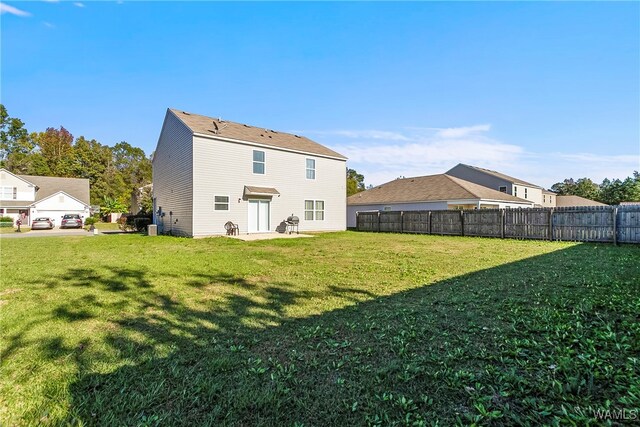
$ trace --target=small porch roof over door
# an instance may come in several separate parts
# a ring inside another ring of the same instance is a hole
[[[274,188],[268,187],[264,187],[250,186],[244,185],[244,198],[253,196],[266,197],[280,196],[280,193]]]

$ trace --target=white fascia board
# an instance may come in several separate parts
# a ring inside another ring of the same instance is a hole
[[[261,144],[256,142],[226,138],[218,136],[213,136],[205,134],[194,132],[193,135],[199,137],[233,143],[258,147],[272,149],[281,151],[290,152],[307,155],[310,156],[319,157],[342,161],[346,162],[348,159],[326,155],[304,151],[291,149],[264,144]]]
[[[403,201],[390,201],[386,202],[348,203],[347,206],[372,205],[378,205],[401,204],[407,204],[430,203],[440,203],[444,202],[450,204],[463,204],[476,203],[482,199],[461,199],[457,200],[447,199],[439,199],[437,200],[429,200]]]

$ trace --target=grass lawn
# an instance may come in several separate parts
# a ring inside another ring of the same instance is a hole
[[[640,247],[489,239],[343,232],[318,235],[314,238],[246,242],[222,238],[196,240],[135,235],[1,239],[0,331],[2,335],[0,379],[0,425],[259,425],[290,426],[505,424],[596,424],[592,410],[640,410]]]

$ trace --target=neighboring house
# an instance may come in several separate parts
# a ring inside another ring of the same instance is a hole
[[[347,199],[348,227],[356,227],[356,212],[363,211],[434,210],[459,209],[508,208],[528,208],[533,207],[533,202],[529,201],[471,182],[445,174],[433,175],[409,178],[397,179],[365,191],[354,194]]]
[[[4,169],[0,169],[0,215],[13,217],[14,221],[20,217],[24,225],[29,226],[32,220],[38,217],[51,217],[58,226],[64,214],[78,214],[84,219],[90,215],[89,179],[84,179],[21,175],[16,175]]]
[[[153,190],[153,184],[148,184],[138,188],[132,191],[130,201],[130,213],[134,214],[138,214],[141,209],[141,203],[145,197],[149,197]]]
[[[460,178],[513,196],[533,202],[536,207],[551,207],[555,206],[555,193],[550,192],[537,185],[491,170],[463,164],[459,164],[446,172],[446,174]]]
[[[194,237],[203,237],[225,233],[224,223],[231,221],[238,225],[241,233],[257,233],[283,230],[284,221],[292,214],[300,218],[299,231],[319,231],[342,230],[346,229],[346,157],[305,137],[189,113],[168,108],[153,159],[153,185],[154,221],[161,232]]]
[[[556,198],[556,207],[566,207],[589,206],[606,206],[608,205],[599,202],[578,196],[574,195],[570,195],[562,196],[558,195]]]

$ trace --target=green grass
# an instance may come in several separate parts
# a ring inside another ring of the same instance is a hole
[[[0,230],[0,234],[5,234],[18,232],[16,227],[1,227]],[[29,227],[21,226],[21,232],[27,232],[31,230],[31,228]]]
[[[314,238],[246,242],[221,238],[199,240],[135,235],[111,235],[0,240],[2,357],[0,375],[0,425],[318,425],[349,425],[554,424],[577,425],[603,423],[594,419],[591,409],[638,410],[640,401],[640,247],[489,239],[344,232],[318,235]]]
[[[113,231],[120,230],[119,225],[116,223],[111,223],[97,222],[94,227],[101,231]],[[91,226],[85,226],[84,228],[88,230]]]

